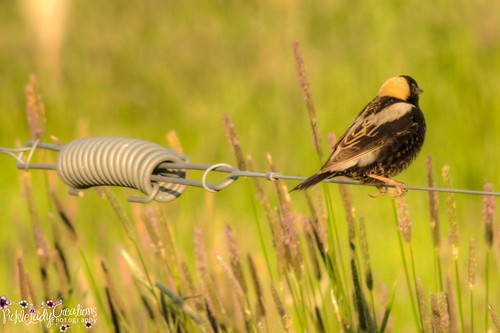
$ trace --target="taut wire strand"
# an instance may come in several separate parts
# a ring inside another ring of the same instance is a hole
[[[161,202],[167,202],[177,199],[188,186],[204,188],[207,192],[217,192],[230,186],[240,177],[255,178],[263,178],[271,181],[282,180],[303,181],[305,177],[285,175],[273,172],[256,172],[240,170],[226,163],[208,164],[198,164],[190,163],[188,157],[154,143],[139,139],[118,137],[91,137],[82,139],[77,139],[64,146],[45,143],[39,140],[26,142],[22,148],[0,148],[0,152],[8,155],[16,159],[16,168],[27,171],[31,169],[56,170],[63,181],[70,186],[70,194],[76,194],[81,190],[95,186],[116,186],[134,188],[144,193],[146,197],[129,197],[128,200],[132,202],[146,203],[155,200]],[[437,192],[500,197],[500,192],[492,192],[463,189],[435,188],[403,185],[403,189],[416,191]],[[36,149],[43,149],[58,152],[55,164],[31,163]],[[373,186],[356,181],[337,179],[329,179],[322,182],[348,185]],[[225,178],[217,184],[207,182],[208,175],[213,172],[227,174]],[[203,171],[201,181],[186,178],[187,170]],[[385,187],[396,187],[386,183]],[[29,153],[25,160],[25,153]]]

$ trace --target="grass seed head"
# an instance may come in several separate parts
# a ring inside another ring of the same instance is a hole
[[[433,243],[435,248],[440,248],[440,234],[439,225],[438,202],[438,197],[437,192],[430,191],[428,192],[429,198],[429,202],[430,220],[432,232],[433,239]],[[433,176],[432,159],[430,155],[426,158],[427,179],[427,183],[428,187],[433,188],[435,187],[434,177]]]
[[[402,235],[405,242],[410,243],[411,241],[411,236],[412,226],[407,203],[403,196],[395,198],[396,202],[398,221],[398,228]]]
[[[494,226],[495,204],[495,199],[493,196],[485,195],[483,199],[483,220],[485,228],[485,240],[487,248],[490,249],[492,248],[494,239],[494,230],[493,224]],[[488,183],[489,184],[485,184],[484,189],[485,192],[493,192],[493,185]]]
[[[449,223],[450,228],[448,238],[449,243],[452,249],[452,253],[456,259],[458,256],[459,249],[458,232],[458,228],[456,214],[456,204],[452,193],[447,193],[447,201],[446,199],[447,208]],[[446,187],[450,189],[452,188],[452,184],[449,171],[449,166],[445,165],[442,170],[442,174],[444,182]]]
[[[302,53],[300,49],[300,45],[298,41],[293,41],[293,48],[297,72],[300,86],[307,108],[312,131],[313,137],[313,143],[316,150],[320,159],[323,157],[323,152],[321,142],[321,134],[317,122],[317,118],[314,104],[312,96],[310,90],[306,72],[304,59]]]
[[[36,78],[34,74],[30,75],[30,80],[25,89],[26,97],[27,101],[26,106],[26,110],[31,139],[36,140],[42,139],[45,131],[46,123],[45,108],[40,96],[38,94],[36,82]]]
[[[235,125],[229,115],[225,114],[224,117],[224,125],[227,138],[237,161],[238,168],[241,170],[246,170],[246,164],[244,154],[242,149],[240,145],[240,141],[236,131]]]
[[[469,246],[468,267],[468,278],[469,288],[472,289],[475,284],[476,280],[477,269],[476,250],[475,240],[471,238]]]

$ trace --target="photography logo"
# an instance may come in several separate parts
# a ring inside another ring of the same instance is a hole
[[[73,307],[64,307],[62,300],[55,301],[51,300],[47,300],[37,305],[31,304],[25,300],[21,300],[16,303],[11,302],[6,296],[0,296],[0,319],[4,325],[11,324],[22,324],[26,325],[39,324],[44,324],[48,328],[54,326],[59,328],[60,332],[70,332],[72,327],[83,327],[90,329],[97,323],[97,313],[96,308],[88,307],[84,307],[79,304]]]

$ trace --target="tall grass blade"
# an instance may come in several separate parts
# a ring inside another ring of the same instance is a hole
[[[235,294],[244,317],[245,322],[245,326],[248,332],[252,332],[256,331],[254,324],[253,315],[249,305],[249,302],[244,290],[234,272],[228,264],[219,256],[216,257],[219,263],[228,277],[230,282],[231,282],[232,288]]]
[[[70,293],[71,277],[69,270],[68,261],[64,252],[61,238],[60,233],[54,220],[53,222],[54,248],[54,253],[53,257],[54,265],[58,274],[59,281],[58,285],[60,289],[66,295]]]
[[[423,331],[425,333],[432,333],[432,323],[431,317],[427,303],[427,299],[422,281],[419,277],[417,280],[417,294],[419,305],[421,316]]]
[[[118,315],[115,306],[112,301],[108,288],[105,288],[105,291],[106,299],[108,303],[109,310],[111,318],[111,322],[113,326],[114,330],[115,333],[118,333],[122,332]]]
[[[266,316],[267,313],[264,300],[264,296],[262,290],[261,284],[259,280],[256,267],[251,255],[248,253],[247,258],[254,289],[256,295],[255,316],[258,321],[262,320],[262,318]]]
[[[392,289],[390,299],[388,303],[386,304],[383,317],[382,318],[379,330],[380,333],[385,332],[386,329],[389,322],[391,312],[394,301],[396,290],[396,285],[395,283]]]
[[[135,244],[137,244],[137,237],[135,231],[129,218],[123,207],[110,188],[106,187],[98,188],[105,197],[110,204],[113,210],[122,224],[129,239]]]
[[[470,327],[471,331],[474,331],[474,311],[473,292],[474,286],[476,282],[477,267],[476,250],[475,240],[471,238],[469,245],[468,268],[468,279],[470,295]]]
[[[443,292],[443,280],[441,264],[441,241],[440,228],[438,206],[438,197],[437,192],[429,191],[428,194],[429,198],[429,202],[430,222],[432,239],[434,247],[434,259],[435,273],[436,289]],[[435,186],[432,163],[432,159],[430,155],[426,158],[427,182],[428,188],[434,188]]]
[[[97,283],[96,279],[94,275],[94,270],[89,264],[85,254],[81,249],[80,254],[83,262],[83,266],[85,269],[86,275],[91,288],[90,288],[93,292],[98,304],[101,309],[105,309],[104,301],[101,295],[100,288]],[[108,316],[108,312],[104,310],[103,316],[105,321],[109,329],[113,325],[110,317]]]
[[[24,267],[24,258],[22,254],[19,254],[17,260],[17,266],[18,280],[21,300],[24,300],[29,301],[29,287],[27,281],[27,274]]]
[[[374,326],[367,302],[363,293],[362,287],[357,270],[355,259],[351,257],[351,267],[352,277],[354,288],[354,303],[358,316],[358,320],[359,330],[364,331],[373,332],[375,327]]]
[[[57,195],[54,191],[51,191],[50,193],[52,201],[60,218],[67,230],[73,242],[78,242],[78,238],[77,233],[72,221],[71,220],[65,209],[63,204]]]
[[[406,283],[411,303],[412,311],[416,326],[421,332],[422,328],[422,324],[421,319],[417,310],[418,305],[415,299],[414,290],[413,290],[411,281],[413,276],[413,286],[416,286],[415,270],[414,267],[413,254],[410,241],[411,241],[411,224],[409,216],[407,204],[403,197],[395,198],[394,205],[393,203],[398,231],[398,242],[404,270]],[[407,259],[404,247],[404,242],[408,243],[410,254],[410,263],[412,266],[412,275],[410,276]]]
[[[209,264],[206,255],[204,237],[201,230],[199,228],[195,228],[194,242],[195,244],[195,263],[202,286],[203,296],[210,315],[214,317],[218,325],[224,325],[224,318],[226,318],[226,312],[220,299],[209,271]]]
[[[485,229],[485,242],[486,246],[485,265],[485,306],[487,307],[489,303],[490,285],[489,277],[490,273],[490,255],[494,240],[494,227],[495,205],[495,197],[486,195],[483,199],[483,222]],[[485,192],[493,192],[493,184],[485,184],[484,189]],[[488,314],[485,310],[484,321],[485,319],[485,332],[488,328],[488,321],[489,319]]]
[[[462,331],[464,328],[464,318],[462,302],[460,282],[459,265],[458,261],[459,251],[459,244],[458,227],[456,213],[456,204],[452,193],[447,193],[447,201],[446,199],[448,217],[449,221],[449,234],[448,241],[451,246],[452,252],[454,259],[455,268],[456,290],[459,313],[460,322]],[[448,166],[446,164],[442,170],[442,175],[446,188],[452,188],[452,184]]]
[[[124,303],[120,296],[117,288],[114,283],[106,263],[103,258],[101,261],[101,267],[104,274],[106,285],[106,291],[109,303],[113,310],[114,315],[121,318],[123,322],[128,322]],[[115,321],[115,319],[112,320]]]
[[[365,280],[366,286],[372,295],[373,299],[373,278],[371,266],[370,261],[370,257],[367,237],[366,230],[365,222],[363,217],[359,217],[359,238],[361,253],[361,257],[365,274]]]

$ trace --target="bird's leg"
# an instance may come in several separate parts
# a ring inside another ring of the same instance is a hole
[[[389,178],[373,174],[369,174],[368,177],[381,181],[388,185],[393,185],[395,189],[395,194],[392,196],[397,197],[401,197],[405,195],[407,191],[404,187],[407,184],[400,182],[399,182]],[[377,197],[381,194],[383,194],[387,193],[387,188],[384,186],[377,186],[378,190],[379,188],[379,193],[376,195],[371,197]]]
[[[377,188],[379,192],[375,194],[369,194],[370,197],[375,198],[379,197],[379,196],[387,193],[387,187],[384,185],[376,185],[376,189]]]

